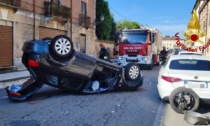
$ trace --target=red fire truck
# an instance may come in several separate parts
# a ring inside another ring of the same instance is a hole
[[[158,30],[154,29],[131,29],[127,30],[121,30],[116,36],[115,41],[116,45],[115,50],[118,46],[118,48],[115,54],[118,54],[118,64],[122,66],[126,66],[129,63],[136,63],[141,65],[139,66],[145,66],[149,69],[151,70],[154,64],[155,64],[159,65],[159,59],[158,54],[161,49],[160,50],[161,46],[162,36],[160,32]]]

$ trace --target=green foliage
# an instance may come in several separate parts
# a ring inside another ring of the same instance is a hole
[[[98,39],[103,40],[109,40],[110,38],[110,34],[112,30],[113,27],[116,27],[112,25],[114,25],[114,20],[111,14],[108,6],[108,2],[103,0],[96,0],[96,22],[100,22],[100,17],[103,13],[104,19],[105,20],[101,23],[98,23],[96,26],[96,35]]]
[[[138,22],[131,21],[125,20],[123,21],[119,21],[116,23],[117,29],[118,27],[117,32],[122,29],[126,29],[124,28],[129,29],[136,29],[140,28],[140,26]]]
[[[108,6],[109,6],[107,1],[103,0],[96,0],[96,22],[100,22],[100,17],[103,13],[104,19],[105,20],[101,23],[98,23],[96,26],[96,35],[99,40],[114,40],[115,36],[116,33],[120,30],[125,28],[130,29],[135,29],[140,28],[140,26],[138,22],[130,21],[126,20],[122,21],[118,21],[117,24],[114,20],[113,15],[111,15],[110,11]]]
[[[116,28],[116,22],[115,24],[113,17],[112,19],[112,29],[110,33],[110,40],[114,41],[115,40]]]

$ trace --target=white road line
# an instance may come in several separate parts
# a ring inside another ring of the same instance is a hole
[[[162,125],[163,117],[164,117],[166,104],[162,101],[161,101],[158,108],[158,112],[157,113],[154,121],[153,126],[161,126]]]

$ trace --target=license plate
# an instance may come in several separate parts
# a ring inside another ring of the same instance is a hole
[[[190,88],[208,88],[208,83],[206,82],[200,82],[188,81],[184,81],[185,87]]]

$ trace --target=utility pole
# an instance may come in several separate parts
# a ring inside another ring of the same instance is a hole
[[[33,39],[35,39],[36,25],[36,16],[35,18],[36,14],[35,11],[36,13],[35,6],[35,0],[33,0],[33,15],[34,19],[33,24],[34,25],[33,28]]]
[[[73,11],[72,7],[73,8],[72,4],[72,0],[70,2],[71,6],[70,4],[71,8],[71,10],[70,23],[71,29],[70,30],[71,34],[70,32],[70,37],[72,40],[72,9]]]

